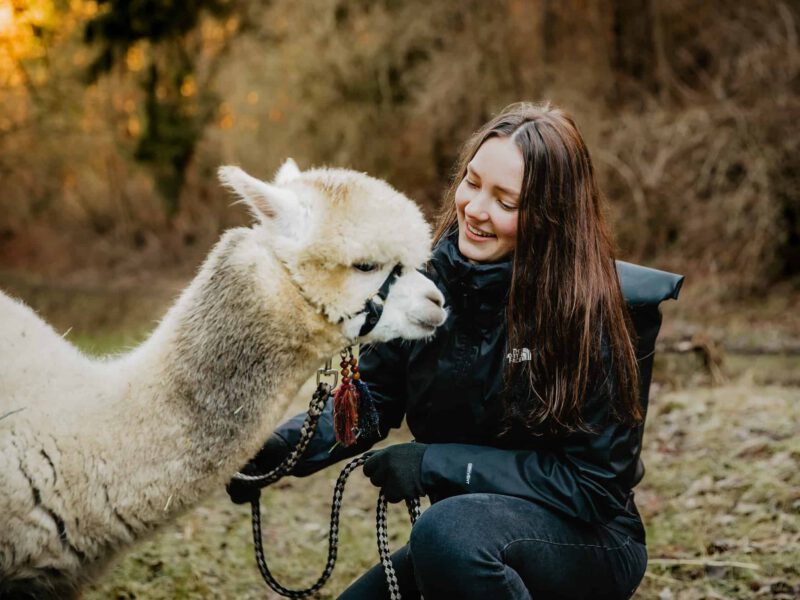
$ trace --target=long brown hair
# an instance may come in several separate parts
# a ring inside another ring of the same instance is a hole
[[[532,360],[506,363],[504,404],[506,427],[517,420],[531,431],[562,432],[585,428],[581,412],[587,392],[605,380],[610,361],[611,372],[605,384],[613,386],[612,408],[618,419],[631,424],[643,419],[638,398],[638,373],[632,330],[619,283],[612,244],[589,152],[572,118],[563,111],[546,105],[520,103],[509,106],[473,135],[464,145],[443,204],[434,236],[437,241],[458,225],[454,199],[456,190],[466,174],[467,166],[485,140],[494,137],[511,137],[523,153],[524,164],[511,283],[506,312],[509,348],[529,348]],[[602,356],[604,344],[608,352],[605,362]]]

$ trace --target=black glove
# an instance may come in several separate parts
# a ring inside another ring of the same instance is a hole
[[[426,495],[421,480],[423,454],[427,448],[426,444],[413,442],[394,445],[377,451],[366,460],[363,467],[363,472],[375,486],[380,488],[389,502],[398,502],[402,500],[410,500]]]
[[[291,450],[285,440],[277,434],[273,433],[267,440],[264,445],[254,458],[250,460],[240,472],[250,475],[264,474],[274,469],[290,454]],[[226,486],[226,490],[232,502],[239,504],[248,503],[259,498],[261,488],[265,485],[233,478]]]

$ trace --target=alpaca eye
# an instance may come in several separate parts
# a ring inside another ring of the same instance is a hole
[[[378,268],[378,265],[374,263],[356,263],[351,265],[356,269],[363,272],[369,272],[373,271]]]

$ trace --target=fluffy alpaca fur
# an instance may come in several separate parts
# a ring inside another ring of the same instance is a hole
[[[257,218],[255,226],[226,231],[198,272],[148,340],[128,354],[95,361],[81,354],[26,306],[0,293],[0,596],[70,598],[118,552],[220,488],[259,448],[302,385],[324,359],[355,339],[365,316],[355,315],[397,262],[404,271],[391,290],[378,326],[360,342],[428,336],[445,320],[442,296],[431,282],[415,271],[427,258],[431,233],[417,206],[385,183],[353,171],[324,169],[301,172],[288,160],[272,184],[256,180],[234,166],[220,169],[220,179],[240,196]]]

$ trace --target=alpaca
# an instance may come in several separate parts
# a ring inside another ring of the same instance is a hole
[[[215,245],[196,275],[146,341],[127,354],[95,361],[81,354],[27,307],[0,292],[0,596],[71,598],[103,569],[114,555],[218,489],[260,448],[302,385],[325,359],[350,343],[429,337],[445,319],[444,299],[433,283],[415,270],[429,257],[430,229],[416,205],[387,184],[361,173],[340,169],[314,169],[301,172],[290,158],[268,184],[235,167],[221,167],[220,180],[237,194],[257,219],[251,227],[228,230]],[[403,268],[386,299],[376,328],[360,338],[364,305],[397,264]]]

